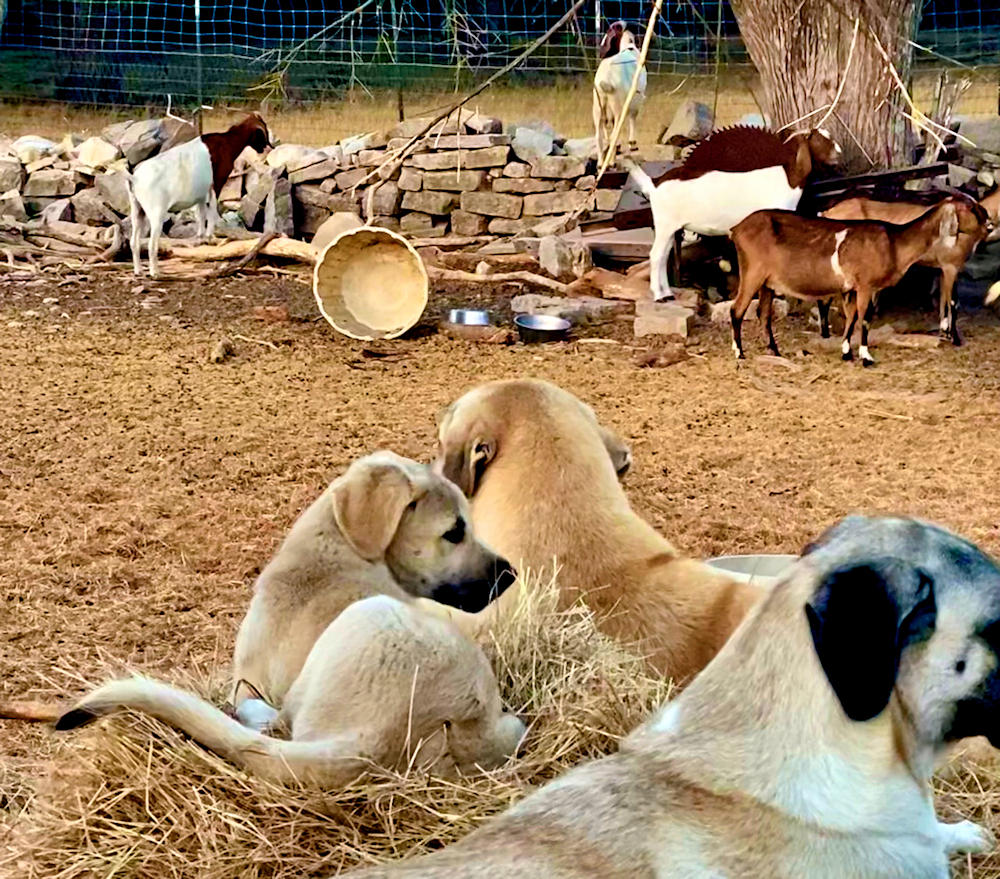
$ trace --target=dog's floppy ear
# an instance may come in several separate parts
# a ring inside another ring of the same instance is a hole
[[[477,489],[487,466],[494,459],[497,449],[497,441],[493,438],[481,433],[470,433],[468,438],[463,442],[450,448],[446,442],[442,444],[443,462],[440,467],[441,474],[460,488],[465,495],[471,498]]]
[[[805,608],[815,648],[824,672],[848,717],[856,721],[871,720],[886,708],[896,681],[902,649],[914,640],[925,638],[933,628],[936,612],[932,580],[917,569],[897,559],[878,559],[840,567],[826,576]]]
[[[374,455],[354,463],[334,485],[332,491],[332,502],[335,521],[345,538],[361,557],[369,561],[376,561],[382,559],[397,530],[404,511],[415,498],[416,487],[402,465]]]
[[[598,429],[619,478],[623,477],[630,468],[632,461],[632,453],[630,447],[614,433],[601,425],[598,425]]]

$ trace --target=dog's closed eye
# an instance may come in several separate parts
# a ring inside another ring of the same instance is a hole
[[[453,527],[443,534],[442,538],[450,543],[457,544],[461,543],[465,535],[465,523],[463,519],[459,517]]]

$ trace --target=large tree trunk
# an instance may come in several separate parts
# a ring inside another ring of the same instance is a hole
[[[843,147],[848,170],[861,171],[904,163],[907,125],[898,110],[905,106],[893,77],[872,36],[873,31],[905,84],[908,80],[912,51],[909,42],[914,36],[920,8],[916,0],[844,0],[835,4],[825,0],[730,0],[744,40],[761,78],[768,112],[775,127],[787,125],[834,101],[843,78],[843,86],[833,114],[824,123]],[[850,69],[845,71],[857,19],[859,23]],[[822,118],[825,112],[807,118],[800,127],[807,127]]]

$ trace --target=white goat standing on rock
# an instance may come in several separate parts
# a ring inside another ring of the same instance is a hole
[[[605,137],[611,138],[616,124],[624,109],[625,101],[635,75],[638,70],[637,90],[628,109],[629,137],[630,150],[636,150],[635,122],[645,98],[647,78],[645,68],[639,65],[640,53],[636,45],[634,35],[627,29],[621,33],[618,53],[602,59],[595,76],[593,95],[593,114],[599,158],[605,154]],[[616,151],[618,144],[616,139],[611,148]]]

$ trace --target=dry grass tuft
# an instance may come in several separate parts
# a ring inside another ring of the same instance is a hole
[[[70,738],[58,748],[50,772],[14,822],[10,853],[0,860],[0,872],[16,863],[21,876],[91,877],[96,876],[219,879],[249,876],[286,877],[327,876],[355,865],[402,857],[453,842],[536,786],[582,760],[614,752],[618,741],[668,695],[670,686],[649,676],[641,659],[597,633],[590,611],[580,607],[558,612],[554,584],[529,590],[520,612],[497,632],[489,650],[507,705],[532,722],[524,754],[504,768],[484,776],[449,781],[414,772],[401,776],[370,776],[343,792],[288,788],[266,783],[238,770],[158,722],[136,715],[114,718]],[[222,689],[204,683],[194,688],[207,697],[221,697]]]

